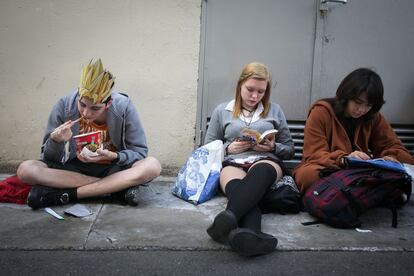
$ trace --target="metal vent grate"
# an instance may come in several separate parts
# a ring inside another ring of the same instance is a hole
[[[300,161],[302,157],[303,146],[304,134],[304,128],[305,122],[303,121],[294,121],[288,120],[287,122],[291,133],[294,144],[295,150],[295,154],[293,160],[297,160]]]
[[[284,162],[289,170],[292,171],[294,167],[298,165],[301,161],[303,148],[304,132],[305,121],[301,121],[287,120],[288,125],[294,144],[295,154],[293,158],[293,159],[285,161]]]
[[[392,126],[397,135],[400,139],[411,155],[414,155],[414,125],[401,125],[393,124]]]

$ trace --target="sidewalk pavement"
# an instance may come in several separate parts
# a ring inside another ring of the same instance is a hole
[[[211,240],[205,231],[217,213],[224,209],[226,202],[226,197],[218,196],[208,202],[195,206],[178,198],[171,194],[175,178],[159,177],[148,186],[140,187],[140,204],[136,207],[124,206],[99,200],[81,202],[94,213],[82,219],[66,215],[62,212],[72,205],[51,208],[65,219],[60,221],[41,209],[34,211],[24,205],[0,203],[0,250],[166,250],[191,251],[214,251],[231,250],[228,246],[218,244]],[[279,241],[278,249],[284,251],[360,251],[393,252],[414,251],[414,203],[413,198],[399,213],[399,228],[391,228],[392,213],[387,209],[372,210],[361,217],[363,223],[362,228],[373,232],[359,232],[354,229],[334,229],[323,224],[304,226],[300,223],[315,220],[306,213],[291,215],[267,214],[263,216],[263,231],[275,235]],[[1,179],[8,175],[0,175]]]

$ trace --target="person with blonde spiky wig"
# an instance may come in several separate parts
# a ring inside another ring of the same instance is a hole
[[[66,204],[80,199],[111,194],[114,198],[132,206],[138,205],[137,196],[137,189],[139,185],[149,182],[160,174],[161,166],[157,159],[147,156],[148,151],[145,134],[137,112],[130,98],[126,95],[112,91],[115,79],[110,72],[104,69],[102,62],[99,58],[96,62],[92,60],[83,68],[79,88],[75,91],[60,99],[50,113],[46,130],[41,148],[41,160],[28,160],[19,165],[17,172],[18,177],[23,181],[34,185],[28,197],[28,205],[34,209],[49,206]],[[88,155],[78,150],[74,139],[74,135],[84,134],[96,131],[100,131],[103,147],[96,149],[96,154]]]

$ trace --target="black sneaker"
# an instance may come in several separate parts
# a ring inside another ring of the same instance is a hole
[[[241,255],[247,257],[265,254],[273,252],[277,248],[278,240],[274,236],[261,232],[257,232],[250,229],[244,228],[239,228],[230,232],[229,237],[229,241],[231,248]]]
[[[36,209],[44,207],[59,205],[63,205],[69,203],[71,199],[71,194],[73,193],[72,189],[58,189],[42,186],[37,185],[32,187],[32,188],[28,195],[27,203],[32,209]]]
[[[135,187],[128,188],[125,193],[125,201],[128,205],[133,206],[138,206],[139,202],[138,200],[139,198],[139,190],[138,192],[139,186],[133,186]]]
[[[138,200],[139,196],[138,193],[139,186],[135,186],[130,188],[114,193],[111,194],[112,198],[120,202],[125,205],[136,206],[138,206],[139,202]]]
[[[214,241],[218,242],[223,244],[227,242],[229,233],[234,229],[237,227],[237,220],[233,212],[229,210],[224,210],[217,215],[212,223],[207,230],[207,232]]]

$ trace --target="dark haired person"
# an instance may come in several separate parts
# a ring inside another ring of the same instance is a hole
[[[381,158],[398,162],[414,164],[414,159],[404,147],[390,125],[379,111],[384,103],[382,80],[378,74],[368,68],[360,68],[353,71],[342,80],[336,92],[336,97],[319,100],[310,108],[304,131],[304,141],[302,162],[293,172],[294,177],[301,192],[304,193],[309,186],[319,179],[319,170],[326,168],[340,169],[344,166],[343,157],[350,156],[365,160],[373,158]]]
[[[104,69],[100,59],[92,63],[92,59],[83,69],[79,89],[60,99],[54,107],[49,116],[48,122],[41,149],[41,161],[35,160],[24,161],[17,170],[18,177],[23,181],[34,185],[28,197],[28,205],[34,209],[73,202],[78,199],[112,194],[117,198],[132,206],[137,206],[137,186],[151,180],[160,174],[161,167],[158,161],[152,157],[147,157],[148,150],[144,131],[133,103],[127,95],[111,92],[114,82],[114,78],[111,73]],[[102,136],[103,148],[96,151],[97,156],[88,156],[78,152],[73,136],[100,130]]]
[[[220,138],[226,147],[226,152],[220,177],[220,187],[229,200],[226,209],[218,214],[207,231],[213,240],[220,243],[229,242],[231,247],[238,253],[244,256],[250,256],[269,253],[275,250],[278,242],[276,238],[261,231],[261,210],[257,206],[272,184],[284,175],[283,160],[292,158],[294,154],[294,146],[283,111],[278,104],[270,102],[271,86],[271,77],[269,69],[263,63],[251,62],[244,67],[238,80],[234,99],[229,102],[223,103],[216,107],[213,113],[208,130],[206,134],[205,144]],[[278,129],[277,135],[268,139],[262,144],[253,144],[249,141],[238,140],[244,128],[253,129],[261,133],[267,130]]]

